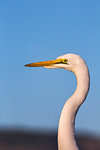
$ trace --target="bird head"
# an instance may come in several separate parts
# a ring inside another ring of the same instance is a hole
[[[61,68],[74,72],[75,68],[76,68],[80,66],[80,64],[84,63],[83,59],[78,55],[74,54],[67,54],[57,57],[57,59],[53,60],[39,62],[27,64],[23,66],[28,67],[44,67],[49,69],[60,68]]]

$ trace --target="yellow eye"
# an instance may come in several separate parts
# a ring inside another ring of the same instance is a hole
[[[64,59],[64,63],[68,62],[68,60],[66,59]]]
[[[57,61],[56,64],[67,64],[68,60],[69,59],[58,59],[58,63]]]

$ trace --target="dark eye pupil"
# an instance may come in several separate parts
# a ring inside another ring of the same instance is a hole
[[[67,62],[67,59],[65,59],[64,62]]]

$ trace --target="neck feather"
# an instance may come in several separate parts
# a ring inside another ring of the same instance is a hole
[[[62,111],[59,123],[58,134],[58,149],[61,150],[78,150],[78,148],[75,140],[74,133],[74,127],[75,117],[78,110],[81,105],[84,101],[87,95],[89,88],[89,74],[88,69],[85,63],[84,63],[83,67],[81,67],[78,69],[74,71],[74,73],[77,79],[77,86],[76,90],[72,96],[67,100],[62,110]]]

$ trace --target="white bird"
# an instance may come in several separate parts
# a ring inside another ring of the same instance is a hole
[[[85,62],[79,55],[71,54],[66,54],[62,56],[61,56],[54,60],[40,62],[28,64],[24,66],[31,67],[37,67],[54,68],[62,68],[73,72],[75,75],[77,79],[77,87],[74,93],[66,102],[62,110],[59,123],[58,132],[58,149],[61,150],[78,150],[78,147],[76,143],[75,136],[75,128],[74,130],[75,120],[76,114],[79,108],[82,104],[86,98],[87,95],[89,90],[89,86],[90,80],[88,68]]]

